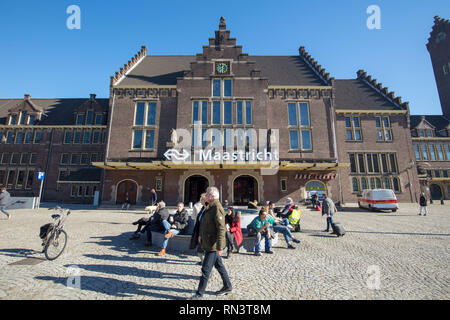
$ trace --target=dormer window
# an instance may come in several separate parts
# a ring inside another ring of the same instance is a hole
[[[433,130],[427,129],[426,132],[426,136],[428,137],[432,137],[433,136],[432,131]]]
[[[28,119],[28,123],[29,125],[33,125],[34,124],[36,120],[36,116],[34,115],[29,115]]]
[[[439,42],[445,40],[446,36],[446,33],[442,32],[438,34],[437,39],[438,44]]]
[[[25,125],[26,124],[27,112],[28,111],[22,111],[20,114],[20,120],[19,124],[21,125]]]
[[[87,111],[86,120],[86,125],[92,125],[93,123],[94,118],[94,114],[93,110],[89,110]]]
[[[84,115],[85,114],[77,114],[76,119],[76,125],[83,125]]]
[[[8,124],[12,125],[16,125],[17,123],[17,114],[14,114],[10,115],[10,123]]]

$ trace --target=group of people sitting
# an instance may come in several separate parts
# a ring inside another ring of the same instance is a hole
[[[192,216],[189,215],[182,202],[177,203],[177,209],[174,214],[170,214],[164,202],[160,201],[156,207],[155,213],[150,218],[142,218],[132,224],[139,226],[131,238],[132,240],[140,238],[140,234],[146,233],[147,237],[146,246],[152,246],[152,231],[157,232],[162,232],[164,236],[161,250],[158,252],[158,256],[165,255],[169,239],[187,230],[190,217],[195,221],[191,236],[190,249],[196,249],[198,256],[202,262],[204,253],[197,240],[200,233],[201,220],[207,204],[204,193],[202,194],[199,202],[194,205]],[[298,224],[299,212],[291,198],[288,198],[285,206],[283,210],[279,212],[275,212],[275,203],[269,202],[259,210],[258,216],[247,226],[248,235],[255,235],[254,251],[256,256],[261,256],[261,241],[264,237],[265,253],[272,254],[272,241],[275,233],[279,233],[283,235],[289,249],[295,249],[292,243],[300,243],[300,241],[294,237],[291,231],[296,222]],[[224,258],[228,258],[233,253],[239,253],[243,243],[243,235],[239,213],[225,201],[223,204],[225,210],[226,244],[227,252]]]
[[[300,243],[300,240],[296,239],[291,232],[293,223],[293,212],[296,216],[298,212],[292,199],[288,198],[285,206],[283,210],[276,214],[275,211],[275,204],[271,202],[261,208],[258,215],[247,227],[248,234],[256,234],[255,243],[255,256],[261,256],[261,248],[260,243],[263,237],[264,238],[265,248],[265,253],[273,254],[271,241],[274,237],[274,233],[282,233],[289,249],[295,249],[291,242]],[[297,218],[294,223],[298,223]],[[297,211],[297,213],[293,211]]]
[[[176,212],[171,215],[167,208],[164,201],[160,201],[157,206],[154,214],[148,218],[142,218],[132,224],[139,226],[131,238],[132,240],[140,238],[140,233],[146,233],[147,239],[146,246],[152,246],[152,231],[164,233],[164,238],[161,249],[158,253],[159,257],[165,254],[169,239],[182,232],[188,225],[189,219],[189,215],[182,202],[178,202]]]

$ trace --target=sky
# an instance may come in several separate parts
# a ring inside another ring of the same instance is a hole
[[[26,92],[34,98],[88,98],[91,92],[102,98],[109,98],[109,78],[145,45],[149,55],[194,55],[201,52],[218,27],[220,17],[224,16],[231,34],[249,55],[298,55],[298,48],[303,45],[314,59],[336,79],[355,79],[357,70],[362,69],[410,104],[411,114],[442,114],[430,58],[426,45],[436,15],[450,20],[450,0],[417,1],[391,0],[380,1],[372,0],[311,1],[299,0],[240,0],[215,1],[193,0],[140,1],[62,0],[48,1],[0,0],[0,56],[2,76],[0,80],[0,98],[22,98]],[[380,8],[380,29],[368,29],[367,20],[372,21],[373,12],[366,13],[371,4]],[[72,4],[80,8],[80,29],[69,29],[66,21],[73,22],[73,11],[66,12]]]

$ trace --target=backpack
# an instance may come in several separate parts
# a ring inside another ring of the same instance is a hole
[[[40,231],[39,236],[41,239],[45,239],[48,234],[53,228],[53,223],[49,223],[40,227]]]

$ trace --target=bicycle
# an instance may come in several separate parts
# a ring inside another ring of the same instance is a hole
[[[54,214],[51,216],[54,222],[41,226],[40,235],[41,239],[43,239],[43,252],[48,261],[54,260],[60,256],[63,252],[66,246],[67,242],[67,233],[63,229],[65,221],[70,214],[71,213],[69,209],[64,209],[60,207],[56,207],[48,210],[59,210],[59,214]],[[64,215],[63,217],[64,212],[68,212]]]

